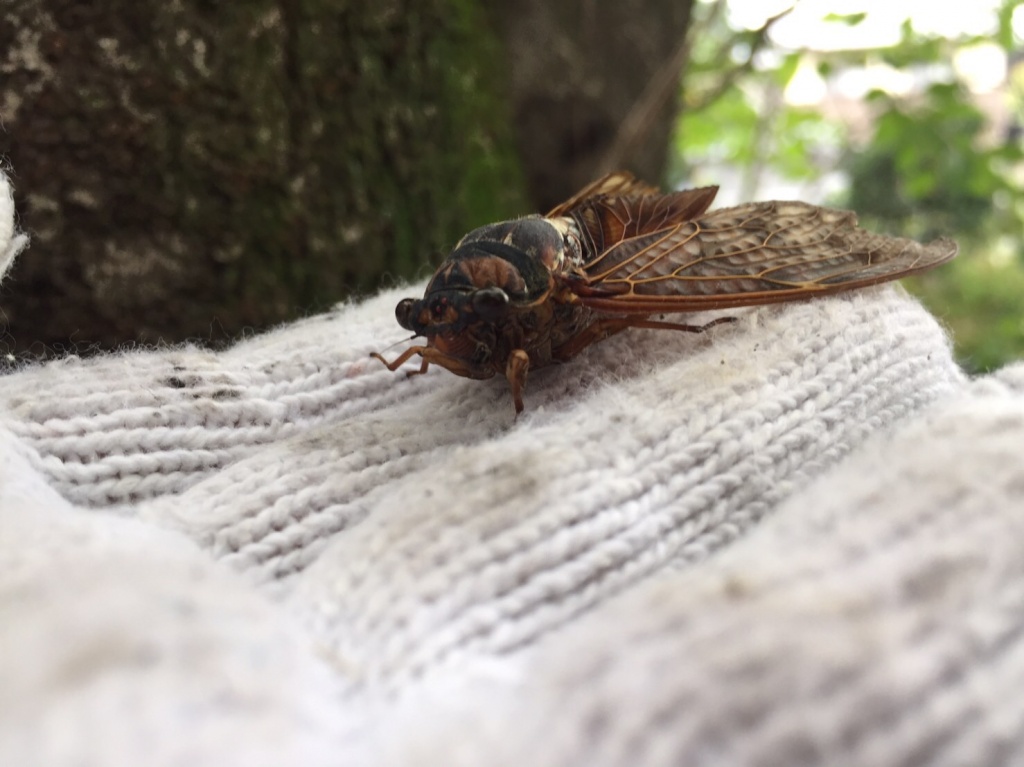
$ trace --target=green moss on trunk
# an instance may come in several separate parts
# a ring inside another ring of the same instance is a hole
[[[389,3],[336,0],[269,0],[227,4],[194,0],[116,0],[99,6],[47,0],[14,0],[0,29],[4,126],[0,148],[15,170],[23,225],[36,235],[3,299],[11,336],[19,347],[73,338],[109,346],[132,340],[210,338],[212,322],[222,338],[309,312],[379,284],[383,276],[413,276],[470,227],[523,210],[521,175],[511,145],[508,113],[499,97],[501,70],[498,48],[473,0],[397,0]]]

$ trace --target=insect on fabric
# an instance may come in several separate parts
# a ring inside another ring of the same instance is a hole
[[[733,318],[723,317],[701,326],[663,321],[657,315],[723,309],[806,299],[864,287],[930,269],[955,257],[958,248],[950,238],[924,243],[872,233],[858,227],[855,214],[794,201],[757,202],[707,212],[719,188],[707,187],[666,194],[622,171],[600,178],[548,213],[483,226],[464,236],[431,279],[422,299],[405,298],[395,307],[398,324],[426,339],[426,344],[412,346],[390,363],[377,352],[372,355],[393,371],[415,356],[421,357],[420,369],[409,374],[425,373],[433,363],[466,378],[486,379],[502,373],[508,380],[517,414],[522,411],[527,371],[570,359],[589,345],[631,327],[700,332]]]

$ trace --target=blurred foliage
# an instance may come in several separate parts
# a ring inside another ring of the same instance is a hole
[[[772,28],[788,11],[770,18],[757,29],[742,29],[731,20],[727,3],[720,1],[699,3],[692,39],[692,59],[684,80],[683,112],[677,128],[675,181],[692,184],[716,182],[706,174],[739,167],[741,200],[765,196],[766,179],[777,189],[796,186],[815,201],[856,210],[865,227],[925,240],[947,234],[959,240],[962,254],[953,264],[906,283],[952,330],[958,358],[969,371],[985,371],[1024,357],[1024,154],[1020,143],[1024,89],[1019,36],[1024,0],[1004,0],[995,12],[991,34],[946,38],[916,30],[911,19],[901,23],[898,43],[886,47],[837,50],[785,49],[772,42]],[[797,78],[811,76],[829,93],[840,76],[882,68],[914,84],[898,93],[878,88],[869,91],[859,106],[867,119],[864,127],[846,122],[832,109],[792,105],[785,95]],[[995,44],[1004,52],[1010,68],[1002,94],[1014,119],[1008,127],[994,127],[952,62],[963,51]],[[829,24],[857,27],[873,13],[867,2],[865,12],[822,17]],[[1017,12],[1018,32],[1012,26]]]

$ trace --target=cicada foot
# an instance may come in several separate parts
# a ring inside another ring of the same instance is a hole
[[[506,368],[506,377],[509,382],[517,417],[524,409],[524,405],[522,396],[525,388],[527,375],[529,368],[529,357],[525,350],[517,349],[510,352]]]

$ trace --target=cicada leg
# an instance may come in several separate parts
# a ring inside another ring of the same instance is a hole
[[[370,356],[382,362],[390,371],[394,372],[412,357],[418,354],[421,356],[422,360],[421,366],[419,370],[407,372],[407,376],[418,375],[426,373],[429,366],[429,362],[425,354],[426,352],[431,351],[430,347],[422,346],[413,346],[406,350],[398,357],[394,361],[390,363],[380,354],[376,352],[371,353]]]
[[[389,363],[381,354],[374,352],[370,356],[381,361],[390,371],[395,371],[412,357],[420,354],[422,361],[419,370],[410,371],[406,374],[410,376],[426,373],[430,364],[436,364],[459,376],[481,379],[490,377],[494,374],[492,370],[486,369],[476,369],[464,360],[445,353],[432,346],[412,346],[393,361]]]
[[[552,350],[552,357],[559,361],[566,361],[576,356],[589,345],[609,337],[628,328],[665,329],[696,333],[701,333],[717,325],[736,321],[736,317],[721,317],[702,325],[695,325],[658,321],[642,316],[625,316],[623,317],[603,317],[596,320],[565,343]]]
[[[516,416],[523,411],[524,405],[522,397],[529,368],[529,356],[523,349],[515,349],[510,353],[506,368],[506,377],[510,385],[515,408]]]

